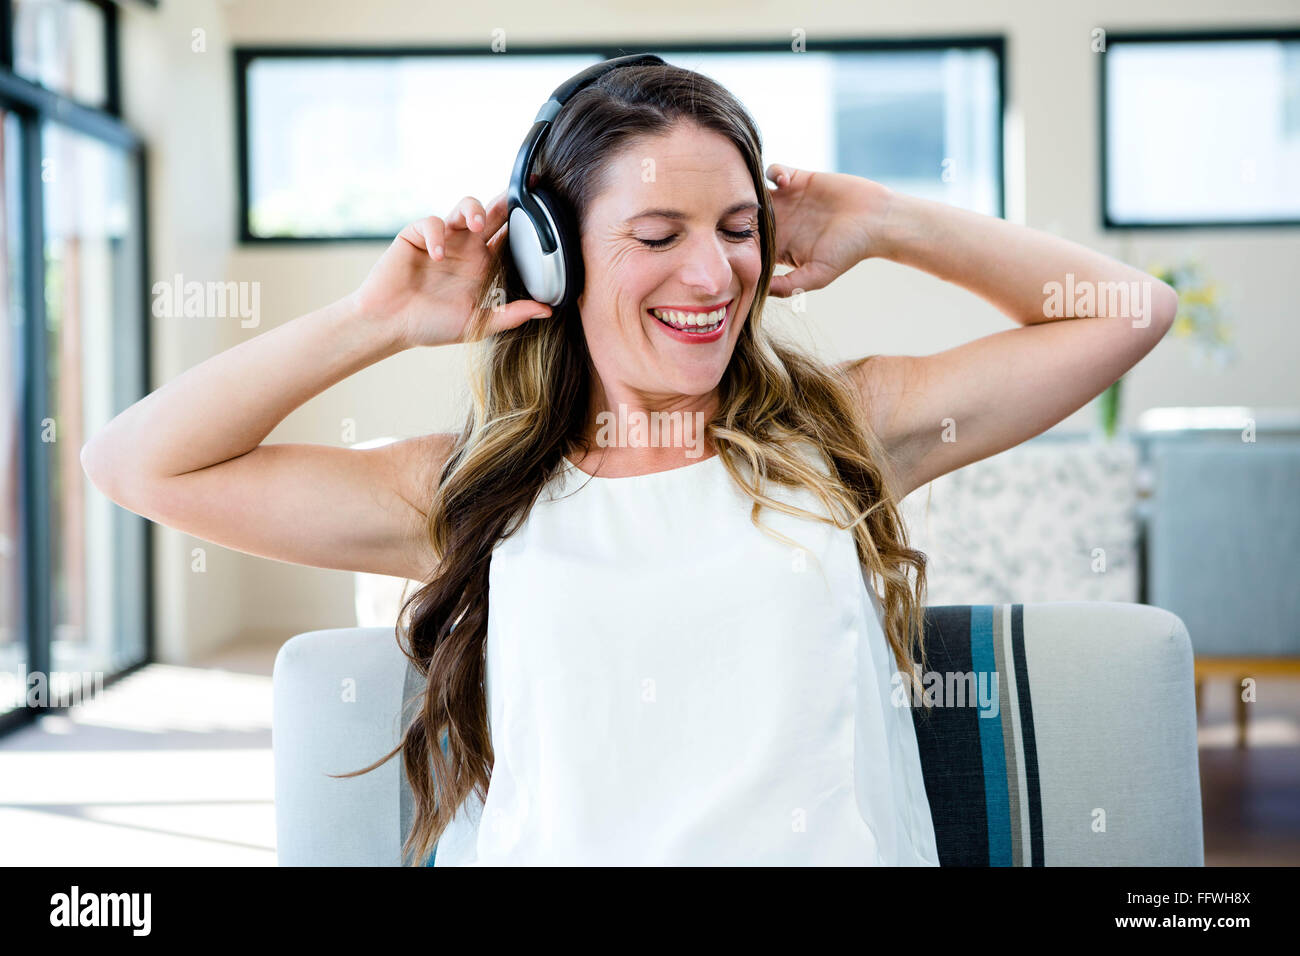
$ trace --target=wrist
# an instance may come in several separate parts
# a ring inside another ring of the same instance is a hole
[[[874,181],[864,180],[861,190],[862,217],[866,239],[863,259],[872,258],[893,259],[897,251],[897,243],[900,233],[899,225],[900,215],[905,215],[906,196]]]
[[[403,323],[389,316],[377,314],[367,308],[358,289],[338,301],[331,307],[342,323],[355,330],[368,349],[373,351],[378,358],[384,358],[412,348]]]
[[[878,227],[879,252],[873,254],[900,264],[929,271],[929,263],[933,258],[940,242],[950,241],[951,237],[945,237],[945,232],[952,229],[950,216],[965,214],[962,210],[936,201],[905,193],[893,191]]]
[[[367,306],[359,288],[336,302],[334,306],[339,316],[349,325],[357,328],[374,349],[384,357],[412,348],[404,323],[394,317],[376,312]]]

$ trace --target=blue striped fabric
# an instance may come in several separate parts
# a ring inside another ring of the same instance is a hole
[[[429,856],[423,865],[429,867],[434,867],[437,849],[436,843]],[[445,756],[448,756],[449,736],[447,732],[444,732],[441,743],[441,748]]]
[[[421,865],[427,867],[431,867],[435,866],[437,848],[436,843],[433,849],[425,860]],[[449,738],[448,733],[444,731],[441,744],[444,755],[448,755]],[[409,821],[410,811],[408,810],[403,812],[403,827],[409,827]],[[405,841],[408,835],[405,831],[402,834],[402,840]],[[409,798],[409,794],[403,794],[403,796]]]
[[[953,605],[926,607],[926,644],[929,672],[939,676],[936,705],[924,715],[913,714],[941,866],[1044,866],[1041,802],[1028,671],[1024,652],[1023,605]],[[983,710],[978,695],[974,701],[944,700],[945,691],[960,684],[991,693]]]
[[[1003,743],[1003,730],[1000,720],[981,715],[977,721],[982,759],[988,836],[988,860],[990,866],[1011,866],[1010,800],[1008,795],[1006,773],[1006,755]],[[991,683],[992,676],[998,673],[993,642],[993,610],[991,606],[972,606],[970,622],[970,641],[972,668],[976,678],[976,686],[999,686]]]

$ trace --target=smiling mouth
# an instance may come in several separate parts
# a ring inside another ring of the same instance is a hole
[[[651,308],[647,310],[655,319],[668,327],[678,331],[697,334],[707,334],[715,331],[724,323],[732,300],[709,312],[689,312]]]

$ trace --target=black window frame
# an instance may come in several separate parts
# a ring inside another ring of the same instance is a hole
[[[78,0],[103,10],[105,18],[105,106],[89,106],[14,73],[13,0],[0,0],[0,109],[15,116],[20,130],[21,153],[18,163],[22,256],[16,279],[22,287],[21,339],[15,343],[20,352],[18,402],[20,422],[18,512],[19,628],[27,643],[23,687],[30,673],[51,673],[54,603],[50,522],[50,463],[40,436],[41,421],[48,416],[47,325],[45,294],[45,185],[42,181],[43,133],[47,121],[120,151],[134,170],[134,215],[139,234],[139,273],[138,380],[122,385],[115,404],[136,400],[150,391],[151,317],[148,276],[150,256],[147,193],[147,152],[142,138],[121,119],[118,8],[112,0]],[[141,574],[134,597],[142,608],[143,656],[102,676],[104,689],[156,660],[153,572],[155,558],[149,521],[116,505],[115,526],[134,526],[142,533]],[[35,707],[25,704],[0,714],[0,738],[42,716],[67,710],[55,702]],[[130,0],[154,8],[157,0]]]
[[[1293,24],[1273,28],[1265,26],[1246,29],[1218,29],[1134,31],[1105,29],[1106,51],[1098,58],[1097,75],[1098,173],[1099,222],[1103,231],[1215,229],[1284,229],[1300,226],[1300,219],[1164,221],[1121,221],[1112,219],[1109,210],[1108,120],[1109,104],[1108,72],[1105,58],[1116,43],[1168,44],[1252,40],[1300,41],[1300,29]]]
[[[564,44],[511,44],[508,54],[494,53],[483,45],[352,46],[348,45],[238,45],[233,48],[235,92],[235,134],[238,193],[236,231],[240,245],[352,242],[392,242],[393,235],[352,234],[323,236],[257,236],[249,229],[249,143],[247,74],[250,64],[257,59],[324,58],[355,58],[532,55],[596,55],[606,59],[649,50],[666,54],[761,53],[790,52],[789,40],[696,43],[640,41],[624,46],[603,42]],[[805,49],[810,53],[901,52],[907,51],[984,48],[993,53],[997,61],[997,134],[996,139],[997,217],[1006,217],[1006,178],[1005,139],[1007,108],[1007,65],[1005,36],[1000,34],[972,34],[968,35],[895,38],[844,38],[810,41]],[[539,93],[539,105],[546,94]]]

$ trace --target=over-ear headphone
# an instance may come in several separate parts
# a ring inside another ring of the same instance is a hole
[[[634,54],[609,59],[583,70],[558,87],[540,109],[515,161],[508,191],[508,240],[511,257],[530,297],[557,310],[571,304],[582,291],[584,276],[577,222],[572,209],[545,187],[533,188],[532,165],[555,117],[566,102],[581,89],[613,69],[637,64],[665,64],[664,60],[654,54]]]

